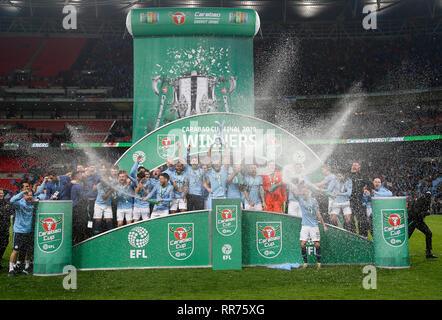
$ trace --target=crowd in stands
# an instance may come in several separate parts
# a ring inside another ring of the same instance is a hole
[[[440,36],[429,37],[415,37],[388,39],[347,39],[295,40],[294,44],[288,45],[284,38],[278,39],[268,38],[255,40],[254,49],[255,75],[255,87],[259,88],[263,78],[278,76],[278,70],[269,70],[269,61],[276,59],[275,52],[288,55],[293,58],[283,60],[285,65],[275,64],[276,69],[285,69],[284,86],[276,94],[293,95],[308,95],[341,94],[350,92],[355,83],[361,83],[364,92],[374,92],[438,87],[442,86],[442,58],[440,54],[442,47]],[[37,77],[31,73],[27,78],[0,73],[0,84],[9,86],[22,85],[33,87],[76,86],[82,88],[113,87],[111,96],[121,98],[133,98],[133,40],[129,37],[122,39],[90,39],[71,69],[63,72],[56,76],[44,77]]]
[[[262,40],[255,45],[255,78],[270,77],[269,72],[275,74],[277,70],[268,70],[268,62],[275,58],[275,51],[284,54],[291,54],[290,66],[274,66],[279,69],[286,68],[284,95],[313,95],[340,94],[350,92],[355,83],[360,83],[364,92],[372,92],[415,89],[422,89],[432,87],[440,87],[442,83],[442,58],[440,54],[442,47],[439,35],[432,38],[420,37],[385,39],[308,40],[298,41],[284,49],[288,41],[268,39]],[[284,52],[284,50],[297,50],[294,54]]]

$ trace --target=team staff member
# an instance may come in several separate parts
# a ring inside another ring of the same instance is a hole
[[[0,189],[0,262],[9,242],[9,233],[11,217],[13,213],[13,209],[10,203],[9,204],[9,199],[5,199],[5,191],[2,189]],[[0,263],[0,270],[3,268]]]
[[[10,202],[15,210],[15,216],[13,228],[13,249],[10,258],[8,277],[14,277],[19,272],[20,272],[23,266],[21,261],[16,261],[20,252],[24,253],[29,251],[32,244],[31,233],[33,218],[35,209],[34,204],[40,200],[33,197],[33,190],[28,189],[23,191],[11,198]]]
[[[359,162],[353,162],[350,173],[348,177],[352,180],[352,193],[350,199],[350,205],[353,216],[355,217],[357,222],[359,234],[363,236],[367,237],[369,228],[369,224],[366,213],[362,204],[362,199],[360,195],[363,193],[364,187],[369,184],[368,180],[361,172],[361,168]],[[354,219],[351,220],[352,226],[351,225],[352,230],[356,230],[356,225],[353,225]]]
[[[72,182],[71,193],[70,197],[72,201],[72,239],[73,245],[79,243],[87,238],[87,226],[88,220],[86,203],[86,199],[84,199],[83,183],[82,182],[83,177],[83,173],[78,171],[72,172]]]
[[[431,203],[431,199],[432,195],[430,191],[426,191],[424,195],[421,196],[411,203],[408,209],[408,234],[410,238],[416,228],[425,234],[426,240],[426,258],[438,258],[431,252],[432,248],[432,233],[429,227],[424,221],[424,219],[430,210]]]
[[[372,236],[373,234],[372,211],[371,200],[374,197],[389,197],[393,196],[392,192],[386,188],[382,187],[382,184],[381,179],[377,178],[376,177],[373,181],[373,189],[370,191],[368,187],[364,187],[363,198],[363,204],[366,208],[367,216],[369,224],[369,230],[371,234]]]

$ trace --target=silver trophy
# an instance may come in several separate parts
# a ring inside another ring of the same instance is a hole
[[[217,99],[215,93],[215,87],[228,81],[222,76],[217,77],[208,75],[199,75],[196,71],[192,71],[190,75],[186,75],[175,78],[163,78],[159,76],[152,78],[152,89],[156,95],[160,95],[158,85],[161,84],[163,91],[160,108],[155,129],[159,126],[164,110],[164,105],[166,102],[166,96],[164,88],[165,84],[172,86],[173,90],[173,100],[166,105],[171,105],[170,112],[174,112],[177,119],[188,116],[218,111],[218,103],[222,101]],[[236,77],[231,76],[229,79],[229,88],[228,95],[230,96],[236,88]],[[226,112],[230,112],[229,107],[227,92],[224,92],[223,99],[224,108]]]
[[[218,131],[215,138],[215,143],[217,143],[218,142],[221,147],[222,148],[225,142],[224,141],[223,134],[223,130],[225,123],[224,119],[221,124],[219,121],[215,121],[215,122],[218,126]]]

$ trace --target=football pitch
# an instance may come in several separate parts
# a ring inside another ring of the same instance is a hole
[[[427,216],[426,221],[433,233],[433,252],[439,259],[425,259],[425,236],[417,229],[410,240],[410,253],[411,267],[406,269],[376,269],[376,289],[363,289],[363,279],[368,275],[363,273],[363,266],[323,266],[318,272],[313,265],[306,269],[294,269],[290,271],[271,269],[264,267],[249,267],[236,271],[216,271],[204,268],[188,269],[156,269],[105,271],[77,271],[77,290],[67,290],[63,288],[63,280],[65,276],[41,277],[21,275],[8,279],[7,270],[10,245],[1,262],[4,267],[0,272],[0,299],[5,300],[37,300],[84,300],[95,299],[104,300],[108,299],[153,300],[278,300],[365,299],[397,300],[412,299],[425,300],[442,299],[442,216]]]

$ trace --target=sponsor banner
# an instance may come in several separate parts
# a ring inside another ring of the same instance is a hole
[[[269,222],[265,221],[257,221],[256,224],[256,240],[257,250],[260,255],[265,258],[270,259],[277,257],[281,252],[283,243],[282,242],[282,225],[281,221],[273,221]]]
[[[376,198],[372,198],[373,218],[373,233],[376,266],[390,268],[405,268],[410,266],[408,236],[407,210],[406,205],[406,197],[380,197]]]
[[[238,207],[238,228],[227,236],[218,232],[215,221],[216,215],[207,211],[180,213],[136,223],[118,228],[87,240],[73,247],[72,256],[72,264],[79,269],[155,268],[166,267],[212,267],[216,270],[240,269],[242,265],[246,266],[280,264],[289,262],[294,263],[302,263],[300,241],[301,219],[291,216],[274,213],[253,211],[242,211]],[[332,226],[326,234],[320,225],[322,256],[322,264],[351,264],[374,263],[373,243],[366,239]],[[239,204],[239,200],[229,199],[216,199],[212,205],[223,213],[227,209],[233,212],[231,205]],[[316,263],[313,244],[308,242],[308,263]]]
[[[73,266],[82,269],[107,269],[130,268],[177,267],[210,266],[210,248],[209,215],[207,211],[196,211],[188,213],[171,215],[139,222],[118,228],[85,241],[73,247]]]
[[[212,199],[212,262],[214,270],[233,270],[242,268],[242,236],[241,213],[241,199]]]
[[[182,35],[204,35],[253,37],[257,33],[260,24],[258,15],[254,9],[226,8],[146,8],[133,9],[128,13],[126,24],[129,31],[134,37],[159,36],[173,35],[177,36]]]
[[[37,208],[34,237],[34,275],[54,275],[63,273],[63,266],[71,264],[72,256],[72,201],[40,201]]]
[[[267,265],[289,263],[303,263],[300,243],[301,219],[296,217],[278,213],[251,211],[243,211],[242,216],[242,231],[243,265]],[[347,264],[374,263],[374,258],[373,243],[365,238],[356,235],[333,226],[328,226],[328,232],[324,234],[322,226],[319,226],[320,231],[322,262],[324,264]],[[315,250],[313,242],[307,242],[308,263],[316,263]]]

